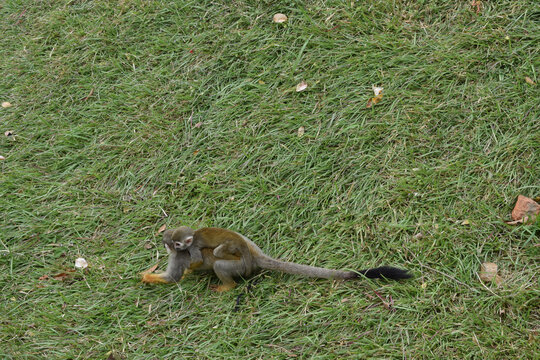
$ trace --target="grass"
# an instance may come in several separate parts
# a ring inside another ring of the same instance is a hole
[[[264,2],[80,1],[5,0],[0,6],[2,41],[0,52],[0,99],[14,105],[0,110],[0,129],[16,134],[0,138],[0,213],[0,357],[10,359],[284,358],[531,359],[539,356],[539,225],[506,226],[516,195],[539,196],[540,165],[539,86],[525,83],[526,76],[539,83],[539,6],[524,0],[484,2],[479,14],[469,1],[314,1]],[[264,272],[222,296],[208,289],[217,279],[195,274],[177,286],[142,286],[137,274],[166,256],[157,231],[162,225],[225,226],[253,238],[267,253],[287,260],[330,267],[356,269],[390,263],[413,270],[416,279],[404,282],[335,282]],[[476,274],[483,261],[497,262],[504,283],[481,285]],[[365,109],[373,85],[384,86],[384,99],[374,107]],[[78,256],[88,259],[89,269],[69,272]],[[270,22],[277,11],[290,17],[285,25]],[[293,89],[304,79],[309,89],[298,93]],[[377,294],[394,308],[387,309]],[[52,276],[67,273],[63,281]],[[302,125],[306,135],[296,135]]]

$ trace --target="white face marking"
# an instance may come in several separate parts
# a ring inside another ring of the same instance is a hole
[[[170,247],[166,244],[164,244],[166,248],[168,254],[172,253],[171,252],[171,251]]]

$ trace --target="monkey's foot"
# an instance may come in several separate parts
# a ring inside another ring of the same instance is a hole
[[[223,284],[225,285],[221,285],[215,286],[217,285],[211,285],[211,289],[214,291],[219,292],[224,292],[229,291],[235,288],[236,286],[236,284]]]
[[[193,261],[190,265],[188,269],[189,270],[193,270],[201,266],[202,264],[203,266],[204,261],[202,260],[200,261],[194,262]]]
[[[181,280],[184,280],[185,277],[193,272],[194,271],[190,269],[186,269],[186,271],[185,269],[181,278]]]
[[[143,274],[143,276],[141,280],[144,283],[159,283],[166,284],[170,282],[160,274],[146,273],[147,274]]]

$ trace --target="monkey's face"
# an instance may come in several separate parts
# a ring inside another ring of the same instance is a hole
[[[190,236],[185,236],[180,238],[175,241],[173,241],[173,245],[176,251],[177,250],[186,250],[193,242],[193,236],[189,235]]]
[[[163,243],[166,248],[168,252],[175,251],[181,251],[185,250],[192,245],[193,241],[193,236],[194,232],[191,228],[185,227],[179,227],[181,228],[166,230],[163,234]]]

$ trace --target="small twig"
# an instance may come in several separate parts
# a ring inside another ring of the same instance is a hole
[[[466,287],[472,291],[478,293],[480,292],[476,289],[456,279],[456,278],[449,275],[445,273],[435,269],[423,264],[419,263],[420,266],[428,269],[446,277]]]
[[[22,18],[26,11],[26,9],[25,9],[19,14],[17,22],[14,24],[19,25],[22,21],[23,19]]]
[[[93,94],[94,92],[94,88],[92,88],[87,96],[82,99],[81,100],[81,101],[85,101],[89,99]]]
[[[479,276],[478,272],[475,273],[482,286],[491,293],[495,296],[500,298],[500,296],[496,294],[490,289],[485,285]]]

